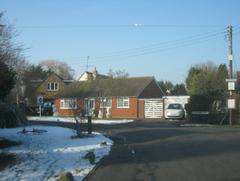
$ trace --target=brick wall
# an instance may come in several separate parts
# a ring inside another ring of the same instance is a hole
[[[138,100],[138,118],[140,119],[144,119],[145,115],[144,112],[145,114],[144,101],[145,100]]]
[[[37,89],[36,94],[39,95],[43,95],[44,99],[55,99],[60,90],[64,89],[65,85],[66,86],[64,82],[56,75],[55,74],[51,74]],[[57,91],[48,91],[48,83],[51,83],[49,82],[54,82],[58,83],[58,87],[59,86]]]
[[[117,98],[113,98],[112,103],[112,108],[111,110],[113,119],[114,118],[138,118],[138,102],[137,97],[129,97],[129,108],[117,108]]]
[[[144,117],[144,101],[142,100],[138,100],[137,97],[129,97],[129,108],[117,108],[117,98],[113,98],[112,101],[112,106],[111,110],[112,118],[122,118],[143,119]],[[70,109],[60,109],[60,100],[62,99],[56,99],[54,102],[55,105],[59,113],[59,116],[72,116],[74,115],[74,111]],[[84,108],[84,100],[82,99],[78,99],[77,101],[78,105],[78,109]],[[95,102],[95,109],[98,110],[100,109],[100,104],[98,99],[96,99]]]
[[[54,102],[54,104],[56,107],[58,111],[60,117],[61,116],[74,116],[75,113],[76,115],[76,111],[78,111],[78,113],[80,112],[81,108],[85,107],[84,106],[84,101],[81,99],[77,99],[77,109],[78,110],[66,109],[60,109],[60,100],[62,99],[56,99]]]

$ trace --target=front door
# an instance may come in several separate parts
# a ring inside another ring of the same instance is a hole
[[[95,99],[85,99],[84,102],[84,107],[87,114],[91,113],[95,108]]]

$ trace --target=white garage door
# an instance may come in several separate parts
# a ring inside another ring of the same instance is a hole
[[[161,99],[148,99],[150,100],[145,100],[145,118],[162,118],[163,116],[163,100]]]

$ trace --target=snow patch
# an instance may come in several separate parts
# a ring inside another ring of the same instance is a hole
[[[73,175],[75,180],[81,180],[95,167],[89,161],[83,158],[88,151],[93,151],[96,157],[96,162],[98,162],[101,158],[109,153],[112,142],[111,140],[98,133],[93,133],[92,137],[73,139],[70,137],[75,134],[74,130],[66,128],[45,126],[30,126],[25,129],[30,130],[37,129],[48,131],[41,133],[28,132],[25,134],[18,134],[23,128],[5,129],[0,129],[0,137],[16,141],[20,141],[22,144],[17,146],[1,149],[0,152],[16,154],[19,161],[19,163],[9,168],[7,168],[0,172],[0,180],[6,180],[17,181],[21,180],[30,181],[55,181],[62,172],[71,172]],[[108,145],[103,146],[100,144],[105,141]]]
[[[75,123],[75,119],[71,117],[28,117],[28,120],[33,121],[45,121],[56,122],[60,122]],[[135,120],[122,119],[120,120],[92,120],[92,123],[95,124],[116,124],[129,123],[134,121]],[[85,119],[84,118],[83,123],[87,123],[87,120]]]
[[[208,124],[182,124],[179,126],[184,127],[211,127],[214,125]]]

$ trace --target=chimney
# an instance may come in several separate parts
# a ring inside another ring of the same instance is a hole
[[[93,76],[93,80],[95,80],[97,77],[98,73],[96,67],[94,67],[94,70],[92,72]]]

